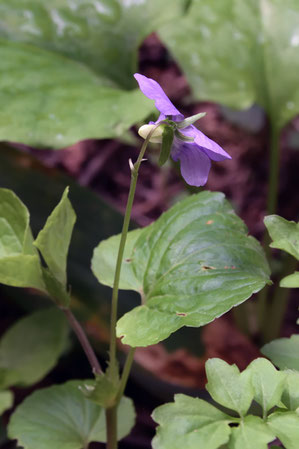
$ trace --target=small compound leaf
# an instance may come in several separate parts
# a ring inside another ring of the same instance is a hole
[[[163,166],[167,161],[169,158],[174,138],[174,131],[172,127],[170,126],[165,126],[163,129],[162,139],[162,143],[159,157],[158,164],[159,166]]]
[[[299,272],[297,271],[292,274],[285,277],[280,281],[280,287],[289,288],[299,288]]]
[[[0,387],[3,388],[13,385],[29,386],[42,379],[56,364],[58,359],[64,350],[66,346],[68,334],[68,325],[64,316],[60,311],[54,308],[48,308],[34,313],[21,319],[8,330],[0,340]]]
[[[26,207],[16,195],[10,190],[2,188],[0,191],[0,282],[4,284],[19,287],[30,287],[39,289],[45,291],[45,288],[42,275],[39,257],[37,252],[33,245],[33,239],[29,224],[29,213]]]
[[[281,369],[293,369],[299,371],[299,335],[293,335],[289,338],[283,338],[277,339],[267,344],[262,347],[261,352],[272,361],[274,365],[275,365]]]
[[[286,374],[285,386],[282,397],[282,403],[291,411],[296,411],[299,407],[299,371],[287,370],[283,372]]]
[[[264,416],[266,416],[267,412],[273,407],[279,405],[282,394],[285,384],[286,374],[277,370],[272,364],[271,362],[264,358],[257,358],[245,369],[250,371],[252,376],[252,383],[254,390],[254,398],[257,403],[260,404],[263,410]]]
[[[268,449],[268,443],[275,439],[275,434],[271,431],[267,425],[260,417],[248,415],[240,423],[238,427],[233,427],[231,437],[228,445],[229,449],[252,449],[254,441],[254,449]]]
[[[251,381],[251,371],[245,370],[241,373],[236,365],[231,365],[220,359],[214,358],[208,360],[206,363],[206,371],[208,382],[206,388],[214,400],[225,407],[235,411],[241,416],[244,416],[248,410],[254,397],[254,392]]]
[[[217,449],[223,444],[228,442],[231,431],[229,424],[232,420],[229,416],[225,414],[207,402],[197,398],[193,398],[182,394],[176,394],[174,403],[165,404],[154,410],[152,417],[159,425],[157,432],[152,444],[154,449],[181,449],[182,447],[186,449],[192,449],[202,447],[206,449]]]
[[[124,270],[121,275],[120,285],[143,293],[143,305],[127,313],[117,322],[117,337],[123,337],[123,342],[132,346],[145,346],[154,344],[166,338],[174,331],[184,326],[198,327],[207,324],[250,297],[252,293],[259,291],[269,280],[269,269],[262,248],[256,240],[248,236],[246,226],[233,212],[229,204],[221,193],[204,192],[191,196],[177,204],[164,214],[154,223],[140,231],[133,231],[133,236],[129,238],[129,248],[124,259],[129,261],[129,269],[124,263]],[[112,286],[116,261],[118,236],[102,243],[95,252],[96,263],[92,263],[99,279]],[[100,276],[102,265],[104,271]],[[129,283],[124,276],[128,275]],[[110,262],[107,266],[105,258]]]
[[[5,391],[0,391],[0,416],[7,410],[11,408],[13,404],[14,399],[13,394],[12,392],[8,390],[3,390]]]
[[[277,412],[269,416],[267,423],[270,428],[276,436],[282,443],[286,449],[298,449],[299,435],[299,415],[294,412],[287,412],[283,413]]]
[[[106,442],[105,412],[103,408],[87,399],[78,387],[83,384],[94,383],[89,380],[84,381],[70,381],[64,384],[54,386],[36,391],[28,397],[17,408],[11,418],[8,428],[9,437],[18,440],[18,444],[27,449],[81,449],[88,446],[89,442]],[[122,438],[128,434],[134,425],[135,419],[135,413],[132,401],[124,396],[118,408],[118,439]]]
[[[270,246],[273,248],[281,249],[287,252],[299,260],[299,223],[295,223],[294,221],[289,221],[277,215],[272,215],[265,217],[264,222],[271,237],[273,242]]]

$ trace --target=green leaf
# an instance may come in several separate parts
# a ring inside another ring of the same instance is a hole
[[[299,5],[297,0],[254,0],[249,2],[245,0],[211,0],[207,2],[200,0],[193,0],[186,16],[167,25],[160,30],[159,35],[185,73],[196,98],[218,102],[237,109],[249,107],[256,102],[265,109],[277,127],[281,127],[299,113],[298,73],[299,69],[298,47],[299,33],[298,35]]]
[[[299,433],[299,414],[292,412],[288,412],[282,413],[276,412],[269,417],[267,421],[268,425],[285,447],[287,449],[298,449]]]
[[[145,0],[141,2],[117,0],[96,0],[80,1],[56,0],[46,3],[39,0],[0,0],[0,49],[1,65],[0,100],[5,107],[0,114],[0,139],[22,142],[37,147],[48,147],[61,148],[82,139],[119,137],[135,123],[145,119],[153,107],[139,90],[129,91],[123,90],[137,87],[133,75],[137,68],[137,57],[138,49],[144,38],[166,22],[176,19],[182,12],[184,4],[183,0],[166,0],[162,3],[158,0]]]
[[[292,274],[285,277],[280,281],[280,287],[291,288],[299,288],[299,272],[297,271]]]
[[[285,338],[277,339],[267,344],[262,347],[261,352],[272,361],[275,365],[281,369],[293,369],[299,371],[299,335],[293,335],[289,338]]]
[[[264,222],[271,237],[273,242],[270,246],[273,248],[281,249],[287,252],[299,260],[299,224],[292,221],[288,221],[281,217],[277,215],[272,215],[265,217]]]
[[[254,449],[268,449],[268,443],[274,440],[275,436],[264,421],[260,417],[248,415],[240,423],[239,427],[233,427],[229,445],[228,444],[229,449],[252,449],[254,441]]]
[[[161,149],[160,153],[158,163],[159,166],[163,166],[167,161],[169,158],[172,145],[174,137],[174,131],[172,127],[170,126],[166,126],[163,128],[162,141]]]
[[[5,391],[0,391],[0,416],[7,410],[11,408],[13,404],[14,399],[13,394],[12,392],[8,390],[3,390]]]
[[[33,384],[42,379],[56,364],[58,359],[64,350],[66,345],[68,333],[68,326],[64,316],[60,311],[52,308],[36,312],[21,319],[8,330],[0,340],[0,387],[5,388],[12,385],[17,385],[28,386]]]
[[[171,333],[184,326],[198,327],[208,323],[249,298],[251,294],[260,290],[268,280],[269,269],[261,247],[255,239],[248,237],[245,225],[233,212],[229,204],[221,193],[202,192],[178,203],[151,225],[129,237],[130,251],[126,251],[125,259],[129,260],[130,268],[125,264],[121,277],[121,287],[131,288],[142,294],[143,304],[126,314],[118,321],[117,330],[118,337],[123,337],[123,342],[132,346],[145,346],[154,344],[168,337]],[[96,250],[92,268],[101,283],[102,278],[111,287],[115,267],[119,236],[102,243]],[[129,272],[129,282],[124,278]],[[104,266],[102,275],[98,275]]]
[[[105,414],[104,409],[85,398],[79,388],[83,382],[93,384],[93,381],[70,381],[64,384],[54,386],[36,391],[31,395],[17,408],[10,421],[8,428],[9,437],[18,440],[18,444],[27,449],[81,449],[93,441],[98,442],[106,442]],[[118,408],[118,439],[122,438],[128,434],[134,425],[135,415],[133,404],[129,398],[124,397]]]
[[[33,245],[33,240],[29,224],[29,213],[26,207],[11,190],[1,188],[0,193],[0,283],[17,287],[33,287],[45,291],[45,286],[43,280],[39,257],[37,252]]]
[[[154,449],[181,449],[182,447],[186,449],[192,449],[202,447],[206,449],[217,449],[223,444],[228,442],[231,431],[229,424],[232,420],[229,416],[217,409],[212,405],[200,399],[191,397],[181,394],[176,394],[174,403],[165,404],[154,410],[152,417],[159,425],[156,435],[152,443]]]
[[[48,218],[44,227],[40,232],[34,243],[41,253],[49,269],[56,279],[64,286],[66,286],[66,267],[68,250],[76,217],[75,213],[68,198],[68,188],[66,188],[64,192],[61,200]]]
[[[207,390],[215,401],[224,406],[239,413],[240,416],[244,416],[248,410],[254,397],[254,392],[251,381],[251,374],[249,370],[245,370],[241,373],[236,365],[231,365],[220,359],[214,358],[208,360],[205,365],[208,382],[206,385]]]
[[[283,404],[290,410],[293,411],[297,411],[295,410],[299,408],[299,372],[297,371],[288,370],[284,372],[286,375],[285,387],[283,392],[282,399]]]
[[[252,376],[252,383],[254,390],[254,398],[257,403],[260,404],[263,410],[264,416],[266,416],[267,412],[273,407],[279,405],[282,394],[285,384],[286,374],[278,371],[277,371],[270,361],[264,358],[257,358],[245,369],[250,371]]]

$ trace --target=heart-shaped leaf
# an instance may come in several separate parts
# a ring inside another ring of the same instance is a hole
[[[175,397],[175,402],[163,405],[154,410],[153,414],[153,418],[159,425],[156,435],[152,443],[154,449],[181,449],[182,447],[186,449],[192,449],[202,447],[206,449],[217,449],[223,444],[228,442],[231,431],[229,424],[232,421],[230,417],[214,407],[214,406],[198,398],[192,398],[182,394],[177,394]]]
[[[33,244],[33,239],[29,224],[29,214],[27,209],[21,201],[11,190],[1,188],[0,191],[0,277],[0,283],[18,287],[33,287],[45,291],[45,287],[43,279],[39,256],[36,249]]]
[[[248,410],[254,397],[254,390],[252,386],[251,371],[246,370],[241,373],[236,365],[231,365],[220,359],[214,358],[208,360],[206,363],[206,372],[208,381],[206,388],[214,400],[225,407],[238,412],[240,416],[244,416]]]
[[[33,384],[42,379],[56,364],[58,359],[66,346],[68,334],[68,326],[64,316],[58,309],[51,308],[36,312],[21,319],[8,330],[3,336],[0,341],[0,388],[5,388],[12,385],[19,385],[28,386]]]
[[[128,128],[148,115],[152,108],[139,90],[129,91],[125,90],[136,86],[133,74],[137,67],[137,51],[143,39],[161,25],[178,17],[182,12],[185,2],[181,0],[145,0],[141,2],[117,0],[96,0],[80,1],[57,0],[45,3],[38,0],[0,0],[0,54],[1,60],[0,95],[1,103],[6,105],[0,111],[0,139],[18,141],[34,146],[60,148],[86,138],[107,138],[120,136]]]
[[[277,339],[267,344],[262,347],[261,352],[272,361],[275,365],[281,369],[293,369],[299,371],[299,335],[293,335],[289,338],[285,338]]]
[[[210,0],[206,2],[199,0],[193,0],[186,16],[169,24],[160,30],[160,36],[186,74],[196,98],[215,101],[236,108],[246,108],[256,103],[265,108],[276,127],[281,127],[299,112],[299,99],[298,82],[299,60],[298,56],[299,34],[298,28],[299,18],[299,5],[297,0],[254,0],[249,2],[245,0]]]
[[[262,406],[264,417],[271,408],[279,405],[283,390],[285,386],[286,374],[282,372],[277,371],[270,361],[264,358],[257,358],[246,368],[251,372],[252,378],[252,383],[254,390],[254,399]]]
[[[177,204],[164,214],[153,224],[129,236],[129,245],[124,258],[124,269],[120,282],[120,288],[133,289],[140,293],[143,299],[143,304],[125,315],[118,321],[117,330],[118,337],[123,337],[123,342],[132,346],[145,346],[154,344],[168,337],[171,333],[184,326],[198,327],[208,323],[247,299],[265,285],[269,277],[269,269],[262,248],[254,238],[248,237],[245,225],[233,212],[229,204],[221,193],[203,192],[197,195],[192,196]],[[112,286],[116,261],[118,245],[120,236],[116,236],[101,243],[95,250],[92,265],[93,271],[99,281]]]
[[[18,440],[18,444],[27,449],[81,449],[93,441],[98,442],[106,442],[105,412],[103,408],[87,399],[79,389],[80,385],[89,383],[93,385],[92,381],[84,381],[70,381],[64,384],[54,386],[36,391],[26,399],[16,410],[12,416],[8,428],[9,437]],[[129,398],[123,397],[118,408],[118,439],[122,438],[129,433],[135,422],[135,415],[133,403]]]

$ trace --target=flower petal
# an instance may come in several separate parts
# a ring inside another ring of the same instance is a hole
[[[196,144],[201,147],[202,151],[211,159],[215,161],[222,161],[226,159],[231,159],[231,156],[222,149],[217,143],[210,139],[198,129],[193,125],[188,127],[180,130],[180,132],[186,135],[186,136],[193,137]]]
[[[204,185],[207,181],[208,176],[211,166],[211,162],[209,158],[196,144],[192,143],[178,143],[177,141],[173,148],[172,154],[172,158],[176,161],[180,160],[180,165],[181,173],[186,182],[190,185],[199,187]]]
[[[139,85],[140,89],[143,93],[146,96],[150,99],[155,100],[155,106],[163,115],[168,116],[166,115],[174,116],[173,120],[182,120],[184,117],[175,107],[169,99],[161,87],[157,82],[152,79],[146,77],[146,76],[137,73],[133,75],[137,81]]]

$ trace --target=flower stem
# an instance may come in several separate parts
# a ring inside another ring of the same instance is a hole
[[[120,383],[118,392],[116,397],[116,401],[118,404],[120,400],[124,393],[128,379],[131,369],[134,358],[135,350],[137,349],[131,347],[127,356],[122,375]]]
[[[94,374],[101,374],[102,370],[94,351],[81,325],[73,314],[70,309],[60,308],[65,315],[69,323],[77,337],[82,347],[91,366],[92,370]]]
[[[278,192],[279,176],[279,130],[272,122],[270,138],[270,156],[268,186],[267,206],[266,211],[266,215],[274,214],[276,212]],[[263,333],[265,324],[265,317],[267,316],[268,306],[267,302],[269,289],[269,285],[266,285],[263,290],[259,293],[257,301],[257,318],[260,331]],[[271,250],[269,246],[270,238],[266,230],[265,230],[263,241],[264,249],[269,262],[271,259]]]
[[[119,284],[125,246],[130,220],[137,182],[139,169],[145,153],[148,144],[155,130],[165,122],[161,121],[151,129],[142,146],[137,160],[134,165],[130,160],[131,176],[131,180],[129,193],[126,208],[120,242],[115,271],[112,298],[111,313],[110,336],[110,348],[109,352],[110,364],[110,375],[113,380],[118,376],[118,369],[116,357],[116,327],[117,319],[118,297]],[[114,407],[106,410],[107,438],[107,449],[117,449],[117,419],[116,415],[117,409],[117,404]],[[125,387],[126,380],[124,384]]]

